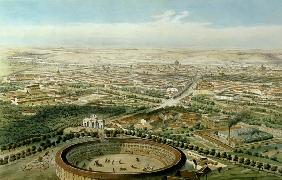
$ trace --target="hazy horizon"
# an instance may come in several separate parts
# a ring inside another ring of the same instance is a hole
[[[43,1],[28,0],[24,1],[20,0],[8,1],[0,0],[0,16],[1,22],[0,37],[1,39],[0,46],[12,47],[16,46],[25,47],[71,47],[122,48],[189,48],[212,49],[278,49],[282,48],[282,1],[276,0],[250,0],[246,1],[238,0],[216,0],[212,1],[194,0],[180,1],[182,0],[170,1],[165,0],[149,1],[131,1],[127,0],[118,2],[111,0],[104,1],[100,0],[95,1],[87,0],[83,1],[71,0],[66,1],[58,0],[53,1],[49,0]]]

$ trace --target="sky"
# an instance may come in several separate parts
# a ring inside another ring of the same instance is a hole
[[[0,46],[63,47],[114,47],[123,48],[127,47],[160,48],[264,48],[282,48],[282,0],[40,0],[0,0]]]

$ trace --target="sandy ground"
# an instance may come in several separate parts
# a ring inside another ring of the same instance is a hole
[[[85,163],[84,169],[88,169],[90,168],[95,171],[112,172],[124,173],[133,172],[141,172],[146,171],[145,168],[148,171],[158,169],[164,166],[164,164],[160,161],[147,156],[136,155],[126,154],[108,154],[110,155],[105,155],[94,158],[90,161],[90,162],[86,160],[81,162],[78,167],[83,167],[84,163]],[[99,163],[102,166],[99,166],[95,165],[95,161]],[[106,162],[106,160],[107,159],[110,161]],[[138,157],[139,161],[136,159]]]

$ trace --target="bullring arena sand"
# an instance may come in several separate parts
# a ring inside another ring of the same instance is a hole
[[[136,172],[140,172],[158,169],[164,167],[164,164],[160,161],[156,159],[141,155],[121,154],[106,154],[108,155],[104,155],[96,157],[89,161],[87,160],[80,162],[78,166],[84,169],[103,172],[116,172],[121,173]],[[95,161],[98,162],[99,165],[96,165]]]

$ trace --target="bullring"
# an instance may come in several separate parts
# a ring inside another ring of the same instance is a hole
[[[184,165],[186,161],[186,156],[179,150],[168,145],[162,144],[147,140],[135,139],[109,139],[111,140],[101,142],[99,141],[94,141],[84,142],[68,146],[58,151],[56,155],[56,175],[62,180],[83,180],[106,179],[148,179],[152,178],[156,179],[161,176],[173,173]]]

